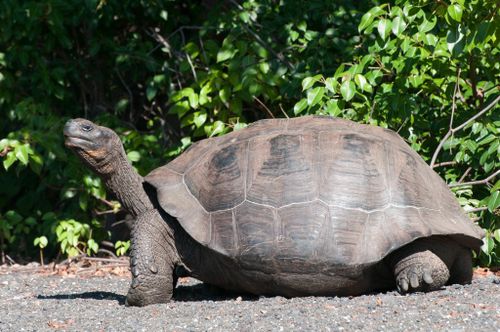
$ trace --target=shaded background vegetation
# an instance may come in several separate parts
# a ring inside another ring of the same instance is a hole
[[[500,69],[499,1],[493,0],[300,1],[293,0],[197,1],[85,1],[65,0],[27,1],[5,0],[0,3],[0,108],[0,159],[0,242],[1,260],[37,257],[39,248],[49,257],[95,253],[106,248],[122,254],[128,249],[127,238],[110,238],[110,225],[124,217],[118,202],[107,196],[100,180],[81,166],[75,157],[63,147],[62,127],[68,118],[85,117],[115,129],[121,136],[130,160],[142,175],[176,156],[194,141],[244,127],[248,123],[262,118],[322,114],[327,114],[390,128],[397,131],[450,185],[470,217],[487,231],[478,263],[484,265],[500,265],[499,179],[500,121],[498,102]]]

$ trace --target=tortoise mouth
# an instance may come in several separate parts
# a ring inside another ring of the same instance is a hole
[[[78,127],[74,125],[74,122],[70,120],[65,124],[63,132],[65,139],[64,143],[66,147],[73,148],[80,148],[84,149],[91,148],[95,145],[93,141],[83,133],[78,130]]]
[[[81,148],[90,147],[93,143],[84,138],[80,137],[67,135],[65,133],[65,140],[64,144],[66,147],[73,148]]]

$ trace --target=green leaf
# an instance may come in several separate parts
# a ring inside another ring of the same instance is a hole
[[[163,74],[158,74],[160,75],[156,75],[153,77],[153,81],[156,83],[154,84],[161,84],[166,80],[166,76]]]
[[[223,132],[225,128],[225,124],[221,121],[217,120],[219,121],[214,122],[213,127],[212,125],[212,130],[209,136],[210,137],[212,137]]]
[[[238,122],[235,125],[234,123],[233,130],[235,131],[245,128],[248,126],[246,123]]]
[[[379,34],[382,39],[385,40],[390,33],[391,32],[392,22],[389,20],[385,19],[381,19],[378,23],[377,28]]]
[[[155,97],[157,93],[157,91],[156,87],[152,86],[153,85],[148,85],[147,89],[146,90],[146,96],[148,100],[148,101],[152,101]]]
[[[342,111],[340,107],[339,106],[338,100],[334,99],[330,99],[326,104],[326,111],[329,115],[334,116],[338,116]]]
[[[307,92],[307,104],[311,107],[317,104],[321,101],[325,91],[325,88],[323,87],[317,87]]]
[[[179,119],[180,118],[181,118],[189,111],[190,107],[189,102],[187,101],[180,101],[175,104],[169,109],[168,113],[173,114],[177,114]]]
[[[231,88],[228,86],[226,86],[220,90],[219,93],[219,97],[220,97],[222,102],[224,103],[228,103],[229,99],[231,95]]]
[[[483,245],[481,246],[481,250],[486,254],[487,254],[491,253],[495,246],[494,241],[490,236],[485,236],[487,237],[483,238]]]
[[[360,74],[356,74],[355,77],[355,81],[359,88],[364,91],[368,92],[372,92],[372,88],[370,84],[369,84],[364,76]]]
[[[10,210],[5,213],[5,218],[12,224],[16,224],[20,223],[23,219],[23,218],[18,212],[11,210]]]
[[[492,25],[492,22],[486,22],[486,21],[480,23],[477,29],[477,31],[475,35],[473,40],[474,44],[478,47],[482,47],[484,43],[490,40],[494,35],[493,33],[489,33]]]
[[[437,22],[437,18],[436,16],[432,16],[432,20],[430,22],[424,15],[423,20],[423,21],[418,27],[418,31],[422,33],[425,33],[433,29],[435,26]]]
[[[500,243],[500,229],[496,229],[494,233],[493,234],[496,241]]]
[[[489,147],[487,151],[489,153],[487,154],[492,154],[496,152],[497,152],[500,147],[500,140],[496,139]]]
[[[340,89],[341,93],[341,94],[346,101],[348,101],[352,99],[354,97],[356,90],[355,84],[351,80],[347,80],[343,82]]]
[[[478,145],[481,146],[489,143],[493,141],[498,138],[496,136],[492,134],[488,134],[487,136],[479,140]]]
[[[496,191],[491,194],[489,199],[488,202],[488,210],[493,213],[494,210],[500,206],[500,191]]]
[[[199,100],[198,93],[197,95],[194,91],[191,93],[187,95],[190,107],[194,109],[198,108]]]
[[[461,5],[456,3],[456,4],[449,5],[447,9],[448,15],[453,19],[458,22],[461,22],[463,10],[463,8]]]
[[[29,155],[28,149],[29,151],[29,146],[25,144],[24,144],[16,147],[14,151],[15,151],[16,158],[24,165],[28,165]]]
[[[484,127],[484,125],[482,123],[478,122],[474,122],[472,126],[472,133],[474,134],[478,134]]]
[[[322,78],[322,75],[316,75],[312,77],[307,77],[302,80],[302,91],[304,91],[310,88],[318,81]]]
[[[116,103],[115,108],[116,112],[120,113],[124,111],[126,111],[125,110],[129,104],[129,100],[126,98],[122,98]]]
[[[34,246],[38,246],[40,248],[44,248],[46,247],[48,243],[48,239],[44,236],[40,236],[40,237],[35,238],[34,242]]]
[[[197,128],[199,128],[206,122],[207,118],[207,114],[205,111],[201,111],[199,112],[195,112],[194,115],[193,122]]]
[[[374,19],[382,14],[386,13],[385,12],[382,8],[377,6],[371,9],[366,13],[362,16],[361,21],[358,27],[358,31],[360,32],[364,30],[369,26],[370,26]]]
[[[462,147],[467,149],[472,152],[473,152],[477,149],[478,145],[474,141],[470,140],[466,140],[462,143]]]
[[[423,84],[423,79],[421,75],[411,75],[408,79],[408,80],[412,86],[416,88]],[[449,142],[448,140],[447,142]]]
[[[495,191],[500,190],[500,180],[498,180],[495,184],[490,190],[490,192],[494,192]]]
[[[236,53],[237,53],[237,49],[233,43],[233,38],[229,37],[227,37],[223,42],[223,44],[217,54],[217,63],[219,63],[230,59],[233,58]]]
[[[3,151],[6,147],[10,145],[9,142],[9,140],[4,138],[0,140],[0,151]]]
[[[269,72],[270,68],[270,66],[268,62],[261,62],[259,65],[259,67],[260,69],[263,74],[267,74]]]
[[[457,27],[453,29],[448,31],[447,36],[447,44],[449,52],[453,54],[457,54],[461,53],[464,47],[465,42],[463,28],[460,24]]]
[[[77,248],[73,247],[68,247],[67,249],[66,247],[66,252],[69,258],[70,257],[75,257],[79,255],[79,252]]]
[[[6,170],[8,170],[13,163],[17,160],[15,155],[14,151],[9,151],[11,152],[8,152],[6,157],[3,162],[3,165]]]
[[[403,18],[399,16],[398,16],[394,18],[392,22],[392,31],[394,35],[398,36],[405,30],[407,25]]]
[[[160,17],[166,21],[168,20],[168,12],[166,10],[162,10],[160,13]]]
[[[202,105],[203,105],[211,101],[211,99],[209,95],[208,95],[211,91],[212,90],[210,84],[210,82],[207,83],[207,84],[203,86],[200,92],[199,97],[199,104]]]
[[[338,85],[338,81],[332,77],[330,77],[325,80],[325,85],[326,89],[332,93],[334,93],[336,92],[335,89]]]
[[[336,79],[340,78],[343,75],[345,66],[344,64],[341,64],[336,70],[333,77]]]
[[[93,251],[93,253],[97,253],[99,248],[99,247],[97,243],[94,239],[89,239],[87,242],[88,249],[86,254],[91,255]]]
[[[295,104],[293,109],[294,111],[294,115],[298,115],[299,114],[307,107],[308,103],[307,99],[304,98]]]
[[[132,162],[136,162],[140,160],[141,156],[139,152],[137,151],[131,151],[127,153],[127,155],[128,159]]]
[[[79,205],[82,211],[86,211],[88,206],[88,195],[84,193],[83,192],[80,196],[79,194]]]
[[[483,167],[485,172],[485,173],[489,173],[494,167],[495,166],[495,162],[493,161],[489,162],[491,163],[485,163]]]
[[[439,40],[434,34],[430,33],[426,34],[424,34],[422,40],[426,45],[435,46],[436,46]]]

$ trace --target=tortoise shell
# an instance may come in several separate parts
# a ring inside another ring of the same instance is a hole
[[[433,235],[448,235],[456,237],[463,245],[477,249],[481,244],[481,231],[465,215],[442,179],[393,131],[336,118],[316,117],[261,120],[246,128],[220,137],[206,139],[196,143],[172,162],[151,172],[145,180],[157,190],[158,203],[170,215],[176,218],[189,235],[202,245],[238,261],[266,264],[281,260],[303,261],[309,264],[348,265],[367,264],[379,261],[392,251],[416,239]]]

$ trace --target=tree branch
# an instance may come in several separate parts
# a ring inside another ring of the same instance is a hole
[[[482,110],[457,127],[455,128],[450,128],[450,129],[443,138],[440,142],[434,153],[430,163],[430,167],[433,168],[435,164],[437,157],[443,146],[450,136],[456,132],[459,131],[478,118],[483,115],[496,105],[500,100],[500,95],[499,95],[488,105]]]
[[[491,180],[495,178],[496,176],[500,174],[500,170],[497,170],[497,171],[486,178],[485,179],[467,182],[459,183],[453,183],[448,185],[450,188],[455,187],[483,184],[487,183]]]
[[[462,183],[472,170],[472,167],[468,167],[464,173],[459,180],[458,183]]]
[[[454,161],[445,161],[447,162],[443,162],[434,164],[433,168],[443,167],[448,166],[452,166],[458,164]]]
[[[187,52],[185,54],[187,60],[189,64],[194,78],[197,83],[198,79],[197,76],[196,71],[192,62],[191,58]]]
[[[9,146],[5,146],[3,150],[1,151],[0,152],[0,157],[2,157],[6,156],[8,152],[12,150],[13,149]]]
[[[257,104],[259,104],[264,108],[271,118],[275,118],[275,117],[269,108],[259,99],[255,96],[253,96],[253,99],[259,103]]]
[[[285,111],[284,110],[281,104],[282,103],[279,103],[279,107],[281,111],[288,120],[289,117]]]
[[[452,99],[452,113],[450,118],[450,122],[449,129],[452,130],[453,128],[453,124],[454,116],[456,108],[456,96],[459,89],[459,83],[461,70],[459,66],[457,70],[456,82]]]
[[[483,211],[488,210],[488,207],[484,206],[485,207],[480,207],[468,209],[464,209],[465,212],[470,213],[480,212]]]
[[[125,82],[122,76],[117,68],[115,68],[115,71],[119,79],[123,86],[126,90],[129,96],[129,102],[130,114],[133,114],[133,107],[134,101],[133,94],[131,90],[127,84]]]

